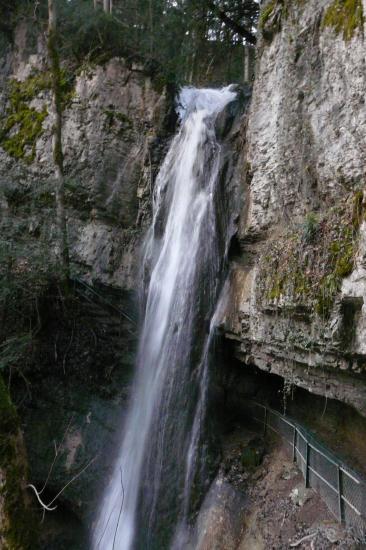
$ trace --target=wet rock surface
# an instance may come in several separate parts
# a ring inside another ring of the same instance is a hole
[[[366,392],[365,319],[364,297],[366,293],[365,260],[365,228],[364,215],[356,225],[338,215],[335,226],[354,233],[355,246],[346,269],[337,271],[325,260],[318,265],[320,302],[329,296],[329,315],[317,314],[315,301],[309,298],[314,282],[311,256],[319,250],[335,249],[323,230],[331,211],[337,212],[345,202],[359,201],[363,206],[366,126],[366,110],[363,98],[365,86],[363,31],[359,26],[349,39],[323,23],[324,9],[330,2],[313,0],[305,3],[295,2],[280,14],[280,24],[273,25],[270,37],[262,37],[259,45],[256,77],[245,136],[240,148],[241,187],[238,196],[242,202],[232,262],[231,293],[223,326],[226,335],[234,344],[236,357],[249,368],[253,365],[283,377],[288,383],[304,388],[313,393],[346,402],[365,415]],[[272,251],[280,244],[291,244],[298,234],[303,235],[295,252],[301,260],[296,263],[293,251],[284,259]],[[263,289],[263,266],[272,253],[274,260],[265,274],[272,283]],[[292,265],[284,277],[284,264]],[[310,233],[317,223],[315,234]]]

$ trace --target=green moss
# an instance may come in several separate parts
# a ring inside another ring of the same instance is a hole
[[[29,77],[24,81],[12,80],[12,87],[11,96],[14,101],[30,101],[36,97],[41,91],[45,90],[50,89],[51,85],[50,76],[49,72],[42,72]]]
[[[271,301],[276,300],[278,300],[281,296],[283,292],[284,285],[284,281],[283,277],[279,276],[275,276],[274,282],[268,293],[268,297]]]
[[[309,279],[306,274],[302,271],[301,270],[297,270],[295,274],[294,281],[294,292],[296,296],[306,297],[310,294],[311,290]]]
[[[337,34],[342,34],[345,41],[349,41],[354,35],[357,30],[363,33],[364,19],[362,0],[333,0],[332,2],[325,12],[322,23],[323,28],[328,27],[333,28]]]
[[[47,115],[47,110],[45,107],[41,112],[28,106],[28,102],[38,95],[40,91],[49,85],[48,78],[43,74],[40,76],[33,76],[22,82],[13,79],[10,83],[9,105],[6,114],[5,120],[2,121],[2,127],[0,131],[0,144],[9,154],[15,158],[24,160],[30,164],[34,159],[36,143],[43,130],[42,126],[43,122]]]
[[[306,215],[305,220],[302,227],[303,233],[302,238],[304,242],[309,243],[313,242],[316,236],[318,230],[319,224],[318,216],[312,212]]]
[[[0,139],[1,144],[8,154],[18,159],[23,159],[30,164],[35,159],[35,152],[36,142],[38,138],[42,133],[42,124],[48,113],[45,107],[41,112],[29,107],[25,104],[21,104],[18,109],[17,112],[9,116],[7,123],[2,133],[2,139]],[[9,136],[10,132],[15,126],[16,132]],[[28,150],[30,147],[30,153]]]
[[[335,296],[340,289],[342,279],[333,272],[326,275],[320,280],[318,285],[316,298],[314,308],[317,314],[323,318],[327,319],[329,317],[334,301]]]
[[[293,6],[300,6],[304,4],[306,0],[272,0],[267,4],[265,5],[260,14],[258,25],[265,39],[271,39],[275,33],[281,29],[281,24],[282,20],[287,19]]]
[[[0,531],[0,539],[4,540],[4,550],[22,550],[36,548],[37,536],[34,519],[26,504],[26,495],[22,485],[26,476],[25,456],[21,456],[19,424],[17,413],[3,380],[0,374],[0,470],[4,475],[5,483],[0,486],[0,500],[3,500],[3,511],[4,519],[1,524]]]
[[[51,72],[42,72],[34,75],[23,81],[14,80],[10,81],[9,104],[5,115],[1,121],[0,132],[0,145],[13,157],[17,159],[21,159],[28,163],[34,162],[35,154],[36,142],[43,132],[43,123],[48,114],[46,106],[40,111],[29,106],[29,102],[35,98],[43,91],[51,88]],[[60,89],[62,105],[65,106],[71,101],[73,94],[73,88],[71,79],[66,71],[62,70],[60,73]]]
[[[354,266],[355,247],[353,241],[347,239],[341,244],[343,245],[337,259],[334,270],[335,275],[341,278],[347,277],[352,273]]]
[[[274,11],[278,3],[277,0],[273,0],[267,4],[263,9],[260,14],[259,21],[259,27],[263,32],[263,30],[268,22]]]

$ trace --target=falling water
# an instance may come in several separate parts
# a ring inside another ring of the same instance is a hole
[[[224,191],[219,181],[220,147],[215,134],[215,123],[218,115],[236,95],[229,87],[220,90],[185,88],[180,94],[178,111],[182,126],[173,141],[156,181],[153,200],[153,222],[146,240],[142,275],[146,282],[144,319],[138,355],[136,378],[122,444],[111,481],[104,497],[93,538],[93,549],[112,550],[182,548],[185,544],[187,519],[209,477],[205,468],[209,461],[209,450],[204,435],[209,348],[212,337],[211,323],[220,288],[227,240],[220,210]]]

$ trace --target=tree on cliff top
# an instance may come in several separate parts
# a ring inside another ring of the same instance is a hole
[[[240,81],[243,73],[243,46],[255,44],[259,5],[255,0],[54,0],[58,11],[59,51],[61,56],[75,59],[78,64],[88,60],[101,63],[114,56],[124,57],[128,63],[137,63],[154,68],[159,67],[168,76],[179,83],[205,81],[214,78],[217,82]],[[0,4],[0,29],[9,36],[15,23],[24,18],[38,24],[42,33],[48,18],[47,0],[3,0]]]
[[[59,255],[62,279],[67,289],[70,273],[66,218],[64,192],[63,155],[62,146],[62,108],[61,73],[59,55],[57,45],[57,18],[55,0],[48,0],[48,34],[47,45],[51,75],[53,116],[54,120],[52,132],[52,139],[53,155],[56,185],[55,187],[58,235]]]

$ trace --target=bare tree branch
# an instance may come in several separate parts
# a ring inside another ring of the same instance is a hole
[[[33,484],[28,484],[27,487],[32,489],[34,492],[39,502],[43,508],[45,510],[50,511],[54,511],[57,507],[58,506],[50,507],[50,506],[45,504],[41,499],[39,495],[39,493],[36,488]]]
[[[83,469],[70,479],[68,483],[59,491],[49,504],[48,506],[51,506],[55,501],[66,489],[71,483],[81,476],[92,463],[97,459],[98,455],[97,454],[94,458],[89,461]]]
[[[84,468],[69,480],[64,486],[48,504],[46,504],[42,501],[40,497],[40,493],[33,484],[28,484],[27,487],[32,489],[36,495],[36,496],[44,511],[53,511],[58,507],[52,505],[66,489],[70,484],[83,474],[88,467],[95,461],[98,455],[91,459]]]
[[[257,41],[255,34],[254,34],[242,25],[238,23],[234,20],[229,17],[225,12],[217,6],[213,0],[208,0],[208,5],[212,11],[216,14],[223,23],[237,34],[241,36],[250,44],[255,45]]]
[[[42,488],[39,492],[39,494],[42,494],[46,487],[50,478],[52,472],[63,443],[70,428],[71,423],[73,419],[74,415],[72,415],[70,419],[61,441],[59,445],[56,445],[56,442],[54,442],[55,448],[55,455],[53,461],[51,465],[46,479],[44,484]]]

